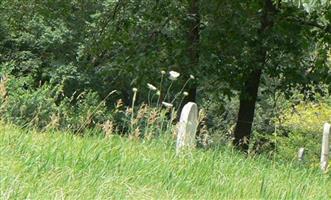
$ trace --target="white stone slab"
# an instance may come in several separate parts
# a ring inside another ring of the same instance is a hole
[[[329,150],[329,137],[330,133],[331,125],[327,123],[325,123],[323,129],[322,147],[321,152],[321,169],[324,171],[326,171],[328,166]]]
[[[298,152],[298,159],[299,161],[303,161],[304,159],[304,155],[305,149],[304,148],[300,148]]]
[[[183,149],[191,149],[195,147],[196,143],[196,135],[198,124],[198,108],[196,104],[192,102],[189,102],[184,106],[182,111],[181,114],[178,129],[177,139],[176,150],[177,154]]]

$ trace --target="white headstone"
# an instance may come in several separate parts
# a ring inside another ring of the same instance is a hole
[[[329,137],[331,126],[330,124],[326,123],[324,124],[323,133],[322,145],[321,154],[321,169],[324,171],[326,171],[328,166],[328,162],[329,148]]]
[[[304,150],[304,148],[300,148],[298,152],[298,159],[299,161],[303,161],[304,157],[305,148]]]
[[[181,113],[179,124],[177,137],[176,152],[178,153],[183,149],[191,149],[195,147],[196,143],[196,138],[195,140],[197,130],[198,122],[198,108],[196,104],[192,102],[188,102],[184,107]]]

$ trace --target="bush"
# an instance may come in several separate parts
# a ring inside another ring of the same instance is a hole
[[[59,126],[63,129],[67,129],[80,132],[87,128],[94,128],[103,123],[108,119],[109,115],[108,110],[105,104],[105,101],[101,100],[97,93],[88,90],[79,94],[75,94],[70,98],[66,97],[59,103],[57,115],[60,121]]]
[[[95,92],[87,91],[77,94],[72,95],[70,98],[63,95],[62,85],[54,85],[47,83],[42,84],[38,87],[31,87],[33,79],[30,77],[22,77],[18,78],[8,77],[1,82],[0,86],[2,95],[0,95],[0,100],[1,104],[0,109],[0,116],[6,121],[14,123],[23,126],[35,127],[42,129],[51,128],[56,129],[77,131],[81,131],[86,127],[93,128],[96,124],[103,123],[107,118],[107,109],[104,102],[100,100],[99,96]]]
[[[323,129],[323,124],[326,122],[331,122],[331,106],[326,103],[307,103],[303,102],[293,107],[285,110],[283,114],[277,123],[281,131],[275,136],[276,145],[279,156],[283,158],[290,159],[295,159],[298,151],[300,147],[304,147],[306,151],[305,158],[308,164],[314,163],[318,163],[320,156],[322,135]]]
[[[149,83],[148,104],[142,103],[138,105],[134,106],[136,100],[135,96],[131,106],[126,106],[120,99],[114,107],[106,107],[106,100],[112,92],[103,99],[100,99],[98,93],[88,90],[83,90],[83,92],[70,92],[70,97],[65,90],[68,86],[66,75],[58,75],[63,77],[62,79],[56,78],[48,82],[40,83],[37,87],[34,83],[34,78],[30,76],[24,76],[18,77],[10,76],[2,80],[0,84],[0,115],[3,120],[9,122],[24,126],[32,127],[40,129],[56,129],[72,131],[76,133],[80,133],[87,129],[96,129],[95,133],[102,129],[105,135],[120,134],[138,138],[145,138],[149,139],[165,133],[175,133],[175,122],[177,118],[176,107],[180,107],[185,96],[183,91],[184,87],[172,98],[171,92],[172,81],[167,88],[163,88],[162,92],[169,92],[168,100],[172,100],[171,103],[161,103],[161,91],[153,88]],[[161,73],[163,78],[165,73]],[[137,95],[136,91],[132,94]]]
[[[39,127],[44,127],[48,124],[53,113],[55,113],[57,109],[53,98],[56,88],[53,89],[47,85],[43,85],[37,89],[33,89],[29,87],[31,79],[28,77],[17,79],[7,78],[6,83],[2,83],[2,86],[8,95],[2,95],[1,105],[0,109],[1,117],[9,121],[14,122],[21,125],[36,125]]]

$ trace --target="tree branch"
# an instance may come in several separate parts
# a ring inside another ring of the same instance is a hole
[[[314,21],[308,21],[304,20],[294,17],[287,17],[286,20],[288,20],[292,22],[300,24],[300,25],[314,27],[320,29],[327,33],[330,33],[331,35],[331,26],[330,24],[325,26],[321,25]]]

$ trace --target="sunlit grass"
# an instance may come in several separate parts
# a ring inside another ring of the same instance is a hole
[[[1,199],[331,199],[331,180],[330,175],[324,175],[317,170],[308,169],[292,164],[282,164],[262,158],[246,158],[227,147],[210,150],[196,150],[192,154],[179,157],[175,156],[174,142],[166,137],[149,141],[131,140],[114,136],[110,138],[104,138],[93,136],[80,137],[58,132],[41,133],[24,130],[10,126],[0,125],[0,150],[1,154],[0,167]]]

